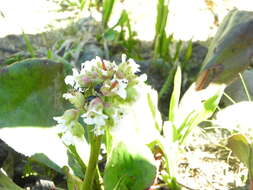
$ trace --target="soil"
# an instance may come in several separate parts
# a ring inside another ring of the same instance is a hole
[[[189,190],[208,190],[247,189],[246,181],[247,179],[247,170],[237,159],[232,156],[230,151],[225,147],[226,143],[225,139],[230,135],[229,131],[222,129],[208,129],[208,127],[198,127],[192,133],[183,149],[177,164],[177,176],[178,182],[182,185],[182,189]],[[63,30],[34,35],[27,35],[31,39],[31,43],[37,51],[37,56],[40,57],[46,56],[48,48],[52,49],[57,56],[65,56],[69,50],[79,48],[77,52],[70,57],[68,61],[78,67],[81,62],[92,58],[97,55],[105,57],[108,52],[104,51],[103,45],[99,43],[95,35],[99,31],[100,25],[91,19],[82,19],[77,23]],[[160,90],[169,72],[172,67],[172,63],[165,63],[161,60],[155,60],[155,65],[152,56],[152,43],[139,41],[139,44],[142,50],[140,54],[140,58],[135,60],[141,65],[141,71],[147,73],[148,77],[148,83],[152,85],[156,90]],[[25,43],[23,36],[14,35],[10,35],[0,39],[0,67],[6,64],[9,57],[20,54],[25,58],[30,56]],[[201,42],[193,42],[192,56],[185,71],[183,71],[183,91],[185,91],[194,80],[200,68],[200,66],[207,52],[207,48],[201,45]],[[169,96],[172,90],[169,90],[160,100],[160,109],[163,114],[167,115]],[[23,187],[32,184],[35,190],[35,182],[40,179],[31,179],[27,181],[20,181],[14,175],[13,180]],[[3,155],[10,150],[0,149],[0,164],[9,160]],[[112,51],[115,53],[109,58],[117,60],[122,51]],[[108,49],[116,50],[112,44]],[[59,183],[59,179],[54,181],[57,186]],[[56,44],[63,41],[58,48]],[[21,162],[28,158],[22,157]],[[166,189],[166,187],[162,187],[159,189]],[[86,35],[82,35],[84,32]],[[162,186],[162,183],[158,185]]]
[[[247,177],[247,170],[243,164],[239,162],[236,158],[231,155],[231,151],[226,147],[226,138],[231,135],[229,131],[222,129],[211,129],[196,128],[192,134],[192,136],[188,139],[189,145],[185,147],[186,151],[182,153],[181,158],[178,164],[178,181],[185,186],[183,189],[199,189],[212,190],[243,190],[249,188],[245,185]]]

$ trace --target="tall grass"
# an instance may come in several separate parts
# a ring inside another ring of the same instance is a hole
[[[115,0],[104,0],[103,3],[103,9],[102,22],[103,26],[105,29],[108,28],[108,24],[110,17],[112,13],[113,7],[115,3]]]
[[[157,58],[163,57],[165,58],[169,55],[167,55],[169,44],[172,38],[173,37],[167,37],[166,30],[167,21],[169,10],[168,8],[169,0],[158,0],[157,7],[157,12],[156,23],[155,27],[156,31],[154,42],[154,57]]]

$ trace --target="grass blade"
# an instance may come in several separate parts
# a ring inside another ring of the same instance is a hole
[[[33,47],[29,38],[28,35],[23,32],[23,34],[22,32],[23,38],[25,42],[26,47],[32,58],[33,56],[33,58],[36,57],[36,55],[34,47]]]
[[[113,8],[115,1],[116,0],[104,0],[103,7],[103,15],[102,19],[103,27],[106,28],[108,27],[108,22],[110,18]]]
[[[253,101],[251,99],[251,96],[250,95],[247,87],[244,79],[241,73],[239,73],[240,78],[242,83],[247,97],[249,101]]]
[[[181,87],[181,70],[180,66],[178,66],[176,72],[174,79],[174,87],[171,97],[169,111],[169,117],[168,115],[169,121],[174,122],[175,120],[175,116],[177,113],[179,102]]]

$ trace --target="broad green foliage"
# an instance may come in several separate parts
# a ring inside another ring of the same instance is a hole
[[[23,190],[23,189],[17,186],[10,178],[6,176],[0,171],[0,190]]]
[[[108,159],[105,170],[104,177],[105,190],[142,190],[148,188],[153,182],[155,178],[156,174],[156,168],[154,164],[153,156],[147,146],[142,144],[138,144],[137,140],[135,144],[128,142],[123,142],[121,141],[116,144],[111,153]],[[134,140],[129,138],[129,142]]]
[[[252,54],[252,50],[253,46],[251,42],[252,41],[253,23],[253,12],[245,11],[233,10],[225,17],[214,38],[209,47],[208,52],[203,64],[202,72],[197,80],[197,84],[196,89],[200,90],[205,88],[212,82],[220,84],[226,84],[230,83],[233,79],[237,77],[238,73],[244,70],[251,64]]]
[[[52,117],[61,114],[67,105],[62,97],[62,93],[66,91],[66,87],[64,83],[65,68],[64,64],[44,59],[28,59],[0,68],[0,82],[1,86],[0,91],[0,103],[1,107],[0,112],[0,127],[11,126],[49,126],[54,124]]]

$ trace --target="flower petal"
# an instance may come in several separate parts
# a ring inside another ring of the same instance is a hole
[[[67,130],[66,134],[65,132],[61,138],[65,145],[66,144],[67,146],[71,145],[74,145],[74,137],[69,130],[68,132]]]

